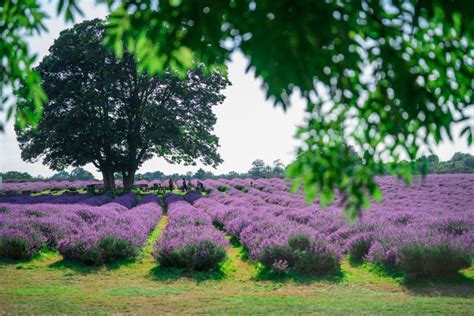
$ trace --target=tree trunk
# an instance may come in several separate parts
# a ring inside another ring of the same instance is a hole
[[[105,169],[101,171],[103,176],[104,190],[107,192],[114,192],[115,190],[115,180],[113,172],[109,169]]]
[[[135,171],[123,172],[123,183],[124,191],[130,192],[133,188],[135,173],[137,171],[133,170]]]

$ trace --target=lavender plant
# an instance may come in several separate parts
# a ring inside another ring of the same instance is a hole
[[[212,220],[210,216],[194,207],[186,202],[168,198],[168,223],[162,235],[158,240],[155,246],[155,254],[158,262],[165,267],[176,267],[201,271],[215,269],[218,265],[226,256],[226,249],[229,245],[228,241],[222,233],[212,226]]]

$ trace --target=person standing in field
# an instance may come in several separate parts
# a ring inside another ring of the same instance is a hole
[[[169,191],[173,191],[174,187],[173,179],[171,177],[169,180]]]
[[[203,192],[204,190],[204,186],[202,182],[200,181],[198,181],[197,185],[197,189],[199,192]]]
[[[185,178],[182,178],[182,191],[186,192],[187,190],[188,192],[188,186],[187,186]]]

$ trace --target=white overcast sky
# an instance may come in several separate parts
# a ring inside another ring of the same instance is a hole
[[[233,55],[232,61],[228,64],[230,80],[233,84],[223,92],[226,98],[222,105],[215,107],[217,118],[215,133],[220,139],[220,146],[219,151],[224,161],[216,170],[209,167],[203,167],[216,173],[225,173],[231,171],[244,172],[249,169],[252,161],[258,158],[270,163],[277,159],[281,159],[285,163],[291,162],[294,157],[296,147],[299,143],[293,137],[297,125],[301,123],[303,119],[304,103],[295,97],[292,107],[285,113],[279,108],[273,107],[272,103],[265,100],[264,92],[261,88],[261,81],[254,78],[252,73],[244,74],[248,62],[243,55],[237,53]],[[40,163],[27,163],[22,160],[15,134],[11,122],[4,134],[0,134],[0,167],[3,172],[11,170],[25,171],[35,175],[50,176],[55,172]],[[46,24],[49,31],[29,40],[30,49],[39,55],[39,61],[47,52],[49,48],[62,30],[71,26],[64,23],[64,21],[55,17],[55,5],[46,0],[44,7],[51,17]],[[154,158],[146,162],[140,169],[140,173],[159,170],[167,174],[174,173],[183,173],[197,170],[200,166],[194,167],[168,164],[162,159]],[[474,153],[474,147],[468,148],[465,140],[456,139],[454,143],[444,143],[435,149],[435,153],[439,155],[442,160],[447,160],[457,151]],[[79,1],[85,14],[84,18],[78,18],[77,22],[84,20],[96,18],[104,18],[107,12],[104,6],[95,6],[91,0]],[[92,165],[85,168],[99,175]]]

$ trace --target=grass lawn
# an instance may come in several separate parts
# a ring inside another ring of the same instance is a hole
[[[344,260],[340,274],[322,278],[297,276],[277,277],[266,273],[258,266],[245,259],[245,251],[235,243],[228,251],[228,257],[218,272],[198,273],[159,268],[151,256],[152,244],[166,224],[166,216],[151,235],[149,243],[138,260],[101,267],[90,267],[65,261],[56,253],[43,253],[33,260],[21,263],[4,261],[0,263],[0,313],[50,314],[55,313],[122,313],[131,312],[139,314],[188,313],[233,314],[297,314],[316,313],[339,314],[474,314],[474,268],[467,269],[456,278],[445,280],[428,280],[405,284],[400,277],[381,273],[365,265],[355,266]]]

